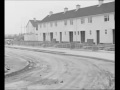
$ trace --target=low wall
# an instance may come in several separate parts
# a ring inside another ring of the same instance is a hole
[[[47,42],[35,41],[14,41],[13,44],[14,45],[30,46],[47,47],[50,47],[63,48],[78,49],[82,49],[95,50],[93,51],[100,50],[104,50],[105,49],[106,51],[106,47],[109,49],[108,47],[112,48],[113,51],[114,49],[114,45],[109,44],[105,45],[107,44],[94,45],[96,44],[82,43],[83,44],[75,42],[69,43],[60,43],[45,41]]]

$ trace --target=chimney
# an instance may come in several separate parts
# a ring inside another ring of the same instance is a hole
[[[36,22],[36,18],[33,18],[34,22]]]
[[[79,3],[77,6],[76,4],[76,12],[80,7]]]
[[[99,2],[98,7],[100,7],[103,3],[104,0],[98,0]]]
[[[64,13],[68,11],[68,8],[66,6],[64,9]]]
[[[53,13],[51,10],[49,13],[49,15],[50,17]]]

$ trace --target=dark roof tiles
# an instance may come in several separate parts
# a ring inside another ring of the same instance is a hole
[[[37,27],[38,23],[40,23],[40,20],[35,20],[37,21],[31,20],[29,20],[34,27]]]
[[[39,20],[33,21],[35,20],[29,20],[32,24],[34,27],[38,28],[38,24],[41,23],[43,23],[53,21],[62,20],[72,18],[80,17],[94,15],[106,13],[114,12],[115,10],[114,11],[115,7],[115,2],[109,2],[111,3],[106,3],[102,4],[99,8],[98,5],[91,6],[89,7],[81,8],[76,11],[76,9],[72,10],[70,10],[64,13],[65,12],[61,12],[50,15],[52,16],[47,15],[43,20]]]
[[[46,22],[54,21],[58,20],[62,20],[72,18],[80,17],[94,15],[106,13],[114,12],[114,8],[115,4],[114,2],[108,2],[110,3],[106,3],[102,4],[99,8],[98,5],[91,6],[89,7],[81,8],[76,11],[76,9],[67,11],[66,13],[62,12],[54,14],[50,15],[52,16],[47,15],[41,22],[41,23]]]

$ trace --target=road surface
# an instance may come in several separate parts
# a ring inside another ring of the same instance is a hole
[[[84,58],[82,57],[69,56],[53,54],[48,53],[36,52],[24,50],[9,48],[5,48],[5,63],[9,68],[8,72],[6,73],[5,74],[5,90],[28,90],[53,89],[73,89],[73,90],[77,89],[81,90],[80,89],[84,90],[87,89],[96,89],[94,90],[101,89],[114,89],[115,80],[114,73],[114,66],[115,66],[114,62],[109,62],[100,60]],[[12,62],[13,64],[10,63]]]

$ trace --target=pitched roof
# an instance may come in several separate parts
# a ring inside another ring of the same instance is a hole
[[[31,20],[29,20],[33,26],[33,27],[37,27],[38,23],[40,23],[40,20],[35,20],[37,21]]]
[[[76,11],[76,9],[67,11],[66,13],[62,12],[54,14],[50,15],[52,16],[47,15],[41,22],[41,23],[46,22],[60,20],[72,18],[81,17],[85,16],[94,15],[106,13],[114,12],[114,10],[115,2],[111,2],[107,3],[103,3],[99,8],[98,5],[91,6],[89,7],[81,8]]]
[[[37,30],[38,28],[38,23],[42,22],[40,21],[42,20],[35,20],[37,21],[31,20],[27,21],[32,23],[30,24],[32,24],[34,28],[35,26]],[[26,27],[28,24],[27,22],[27,24]]]

